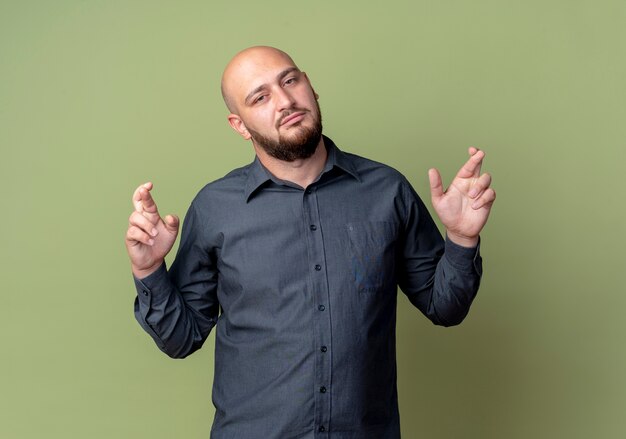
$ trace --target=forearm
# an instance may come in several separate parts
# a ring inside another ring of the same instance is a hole
[[[445,326],[452,326],[461,323],[469,311],[472,302],[478,291],[482,272],[482,260],[477,246],[472,248],[460,246],[451,241],[449,237],[446,241],[444,254],[437,265],[435,272],[427,314],[433,323]]]
[[[141,279],[135,278],[135,284],[137,292],[134,309],[136,319],[145,331],[152,337],[159,348],[171,358],[184,358],[200,348],[216,322],[217,316],[217,310],[213,310],[208,316],[193,310],[186,302],[185,297],[170,280],[164,263],[147,277]]]

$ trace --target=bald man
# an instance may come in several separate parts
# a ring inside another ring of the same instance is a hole
[[[213,399],[216,410],[210,437],[217,439],[322,438],[380,439],[400,437],[396,379],[395,323],[398,285],[414,306],[437,325],[457,325],[465,318],[479,285],[482,269],[478,242],[495,198],[489,174],[480,174],[484,152],[470,147],[469,157],[445,192],[437,169],[429,170],[432,206],[447,231],[444,241],[420,198],[402,175],[388,166],[342,151],[323,133],[318,97],[309,79],[286,53],[271,47],[251,47],[237,54],[225,67],[221,83],[230,126],[253,146],[256,160],[205,186],[195,197],[186,215],[176,259],[168,271],[163,260],[177,238],[179,219],[173,215],[161,216],[151,195],[152,183],[146,183],[135,189],[126,242],[138,294],[135,303],[136,319],[163,352],[174,358],[184,358],[200,348],[215,326],[216,336]]]

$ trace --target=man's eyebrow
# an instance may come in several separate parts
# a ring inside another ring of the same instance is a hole
[[[298,68],[294,66],[284,70],[277,76],[278,81],[280,81],[286,76],[295,71],[299,71],[299,69]]]
[[[285,77],[291,73],[295,71],[299,71],[298,67],[293,66],[286,69],[281,72],[277,75],[277,79],[279,82]],[[262,84],[251,91],[246,97],[244,101],[247,104],[252,97],[252,96],[262,90],[266,87],[266,84]]]

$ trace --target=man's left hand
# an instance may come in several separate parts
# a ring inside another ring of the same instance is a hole
[[[467,247],[475,247],[478,242],[478,237],[488,218],[493,203],[496,197],[495,191],[490,187],[492,177],[487,173],[480,175],[481,166],[485,153],[477,148],[469,147],[470,158],[459,171],[446,191],[444,192],[440,174],[437,169],[429,169],[429,175],[432,204],[440,220],[446,228],[448,238],[457,244]]]

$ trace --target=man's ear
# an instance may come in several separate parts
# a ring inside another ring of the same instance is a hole
[[[310,80],[305,72],[302,72],[305,78],[309,84],[310,87],[313,92],[316,99],[317,100],[319,100],[319,96],[315,91],[315,90],[311,84]]]
[[[238,115],[230,113],[227,118],[230,126],[237,132],[246,140],[250,140],[251,136],[244,123],[242,119]]]

